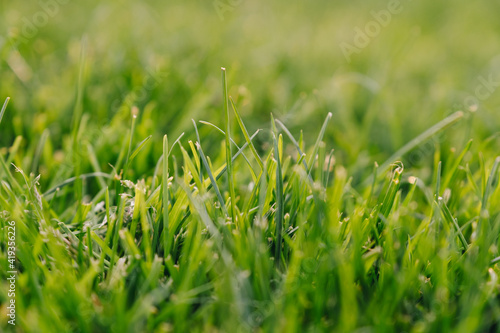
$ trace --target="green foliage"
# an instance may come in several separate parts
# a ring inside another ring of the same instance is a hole
[[[0,331],[28,332],[301,332],[305,331],[364,332],[484,332],[500,330],[500,217],[498,92],[482,85],[490,76],[499,81],[497,3],[403,1],[404,10],[348,62],[338,45],[352,39],[353,29],[374,19],[371,12],[387,8],[387,2],[271,2],[180,2],[112,0],[59,4],[57,13],[29,39],[24,26],[49,0],[35,7],[25,2],[0,3],[0,92],[6,96],[0,114]],[[16,327],[7,325],[7,231],[13,220],[16,225]],[[466,15],[449,15],[450,9]]]
[[[1,200],[3,208],[2,228],[11,220],[16,221],[19,268],[18,325],[25,331],[146,331],[233,329],[251,331],[259,327],[266,331],[300,331],[307,328],[344,331],[371,326],[377,331],[426,330],[440,331],[453,328],[468,331],[493,329],[498,321],[498,234],[500,230],[497,185],[499,160],[485,163],[484,170],[492,170],[479,197],[476,188],[482,172],[466,173],[463,167],[464,152],[457,157],[442,183],[440,162],[436,179],[438,194],[444,191],[444,196],[429,201],[426,192],[432,192],[433,184],[425,184],[418,178],[405,176],[402,163],[395,164],[384,179],[374,178],[373,186],[353,188],[342,165],[330,164],[321,150],[326,121],[315,145],[307,149],[309,162],[304,165],[304,142],[298,143],[283,123],[279,123],[299,153],[288,155],[273,120],[272,154],[268,154],[260,169],[259,157],[253,147],[256,134],[250,137],[240,117],[240,128],[245,134],[245,144],[237,149],[240,157],[246,148],[254,153],[259,181],[254,182],[233,154],[236,221],[229,217],[230,187],[217,181],[228,170],[223,156],[215,156],[214,163],[205,154],[199,141],[190,155],[181,145],[169,147],[166,135],[163,141],[162,169],[153,176],[133,181],[120,172],[109,175],[109,184],[87,203],[71,195],[75,187],[75,178],[42,196],[38,178],[29,177],[17,167],[17,176],[4,164]],[[182,161],[170,159],[179,149],[183,158],[182,172],[169,177],[169,168]],[[129,144],[129,155],[140,158],[145,139],[131,155],[132,140]],[[469,141],[463,152],[474,148]],[[60,202],[71,204],[64,209]]]

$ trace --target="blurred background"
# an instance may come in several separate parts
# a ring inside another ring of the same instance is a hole
[[[49,179],[52,184],[70,175],[71,170],[63,171],[73,125],[83,123],[82,152],[87,162],[86,144],[91,144],[103,171],[111,172],[110,166],[117,158],[130,121],[130,109],[135,104],[140,110],[136,135],[137,142],[152,134],[153,138],[131,172],[136,175],[150,174],[161,152],[161,138],[166,132],[172,141],[182,132],[193,133],[191,119],[208,121],[223,127],[223,117],[220,67],[227,67],[229,93],[235,101],[251,134],[258,128],[268,129],[271,112],[298,137],[302,129],[307,143],[312,145],[328,112],[334,114],[326,135],[327,148],[335,148],[336,163],[348,165],[351,173],[359,178],[374,161],[382,162],[405,143],[455,111],[465,110],[464,121],[446,131],[444,136],[406,157],[405,163],[424,170],[431,160],[435,142],[460,149],[470,137],[482,140],[492,136],[491,146],[498,151],[499,141],[493,136],[498,131],[500,98],[500,3],[492,1],[410,1],[271,1],[227,0],[192,1],[72,0],[2,1],[0,5],[0,99],[12,98],[0,128],[0,147],[10,147],[20,135],[19,150],[35,155],[41,139],[46,141],[39,161],[16,160],[24,169],[45,175],[60,174]],[[208,150],[220,149],[221,136],[207,126],[199,125],[201,133],[215,137]],[[89,162],[81,170],[91,170]],[[235,138],[241,138],[235,128]]]

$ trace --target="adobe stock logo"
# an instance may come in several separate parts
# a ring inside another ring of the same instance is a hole
[[[462,102],[454,105],[449,114],[459,111],[477,112],[481,106],[481,102],[484,102],[494,95],[500,86],[500,77],[499,73],[488,73],[488,76],[481,75],[477,76],[477,83],[473,93],[467,95]],[[429,140],[421,145],[410,154],[408,159],[409,165],[418,165],[424,157],[430,154],[437,144],[442,144],[446,139],[448,135],[442,132],[434,136]]]
[[[22,25],[20,29],[20,36],[18,37],[18,41],[23,44],[27,42],[38,34],[40,29],[44,27],[49,23],[50,19],[55,17],[60,11],[61,6],[67,4],[71,0],[40,0],[38,3],[41,9],[31,16],[31,18],[26,17],[22,17],[21,21]]]
[[[156,70],[150,69],[146,69],[146,75],[143,79],[140,85],[135,86],[128,94],[124,94],[119,98],[115,99],[111,104],[111,109],[115,112],[127,112],[124,110],[129,110],[136,104],[145,102],[148,96],[154,89],[163,84],[168,76],[169,72],[161,68],[157,68]]]
[[[338,45],[346,59],[350,64],[352,55],[361,53],[362,49],[366,48],[381,32],[383,28],[387,27],[392,21],[394,15],[400,14],[403,10],[403,6],[400,0],[390,0],[385,9],[377,11],[372,10],[370,13],[373,19],[369,21],[364,25],[363,29],[357,26],[354,29],[354,35],[352,43],[342,42]]]
[[[232,12],[245,0],[214,0],[212,4],[213,4],[215,10],[221,21],[223,21],[225,17],[224,16],[226,12]]]
[[[464,99],[464,107],[472,111],[476,111],[481,102],[485,101],[491,97],[491,96],[497,89],[500,85],[500,83],[493,73],[490,73],[487,78],[481,75],[477,77],[478,83],[474,91],[474,95],[470,95]]]

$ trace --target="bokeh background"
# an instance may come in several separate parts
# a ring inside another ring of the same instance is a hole
[[[185,131],[192,133],[191,119],[204,120],[223,126],[220,67],[227,67],[230,94],[237,104],[251,133],[258,128],[268,129],[271,111],[297,135],[303,130],[306,141],[312,144],[327,113],[332,111],[333,117],[326,135],[327,146],[335,148],[336,162],[346,164],[357,181],[374,161],[382,162],[401,146],[434,124],[457,110],[465,110],[464,121],[446,132],[446,140],[439,139],[440,144],[462,147],[469,138],[485,139],[493,135],[499,127],[500,83],[500,3],[493,1],[459,1],[403,0],[396,4],[399,11],[382,24],[373,15],[395,6],[394,1],[255,1],[241,0],[193,1],[71,0],[11,1],[1,0],[0,8],[0,98],[12,97],[0,130],[0,147],[12,146],[17,136],[24,136],[20,142],[21,156],[35,155],[41,139],[46,141],[38,164],[29,159],[15,161],[25,169],[47,176],[53,184],[71,175],[71,170],[64,171],[66,149],[71,143],[70,136],[76,115],[83,115],[84,128],[82,146],[90,142],[104,172],[111,172],[109,164],[117,158],[127,129],[130,125],[130,107],[135,104],[140,109],[137,141],[153,134],[152,143],[145,148],[144,159],[136,161],[131,173],[137,175],[150,173],[161,153],[161,137],[166,133],[173,138]],[[433,143],[402,161],[424,172],[432,157]],[[368,41],[359,44],[359,29],[372,28]],[[356,46],[357,51],[345,57],[345,44]],[[221,149],[220,143],[214,142],[207,150]],[[489,143],[498,148],[500,143],[494,137]],[[200,125],[200,131],[208,133],[211,129]],[[83,148],[84,161],[88,160],[87,150]],[[91,169],[89,161],[81,170]]]

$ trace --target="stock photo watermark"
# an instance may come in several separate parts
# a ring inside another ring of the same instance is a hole
[[[458,106],[460,107],[472,111],[477,111],[481,102],[483,102],[490,98],[493,93],[500,87],[500,81],[493,76],[495,75],[491,73],[486,77],[481,75],[477,77],[478,83],[474,91],[474,95],[470,95],[465,98],[463,104]]]
[[[31,39],[37,36],[40,30],[47,25],[50,21],[52,19],[60,13],[61,7],[69,3],[71,0],[41,0],[37,2],[40,9],[31,16],[27,17],[25,16],[21,18],[20,34],[17,38],[18,42],[24,44],[28,42]]]
[[[379,11],[373,10],[369,13],[373,19],[369,21],[362,27],[356,26],[354,29],[354,36],[351,42],[341,42],[339,46],[348,63],[352,62],[352,54],[360,54],[364,48],[368,47],[371,42],[381,33],[382,29],[390,25],[394,16],[402,13],[404,8],[403,1],[397,0],[390,0],[385,9],[377,10]],[[410,2],[413,0],[407,0],[404,2]]]
[[[9,325],[16,326],[16,290],[17,278],[16,255],[16,224],[14,220],[9,220],[11,221],[6,222],[7,244],[7,270],[6,268],[8,286],[7,293],[7,321]]]
[[[132,109],[133,106],[137,104],[143,103],[146,99],[151,91],[156,88],[163,83],[168,75],[168,72],[160,68],[154,70],[150,69],[146,69],[147,74],[143,79],[141,85],[134,87],[130,93],[122,95],[122,98],[116,99],[111,103],[111,109],[114,111],[123,111],[124,108],[128,110]]]
[[[236,8],[244,2],[244,0],[214,0],[212,4],[217,14],[221,20],[225,20],[225,14],[229,12],[229,13],[233,12]]]
[[[473,93],[464,98],[462,103],[454,104],[450,113],[457,111],[475,112],[479,110],[480,105],[491,97],[497,90],[500,85],[500,76],[490,73],[488,76],[480,75],[476,77],[477,83]],[[440,144],[445,141],[446,136],[443,132],[441,134],[433,136],[429,141],[420,146],[409,155],[409,161],[411,165],[418,164],[424,156],[425,156],[434,149],[435,145]]]

